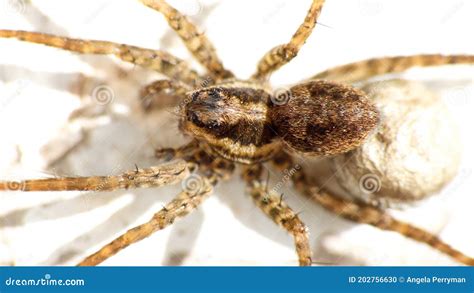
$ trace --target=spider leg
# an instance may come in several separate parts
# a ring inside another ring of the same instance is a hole
[[[328,210],[341,216],[349,220],[374,226],[384,230],[397,232],[416,241],[424,243],[445,254],[448,255],[457,261],[466,265],[474,266],[474,259],[466,255],[452,247],[433,234],[422,229],[405,222],[397,220],[382,210],[366,204],[355,202],[340,198],[314,187],[306,190],[306,194]]]
[[[207,178],[201,181],[203,181],[202,187],[200,192],[194,195],[190,195],[185,191],[181,192],[178,196],[169,203],[161,210],[153,215],[152,219],[145,223],[133,228],[100,249],[100,250],[89,256],[78,264],[80,266],[92,266],[100,264],[102,262],[128,246],[149,236],[153,233],[164,228],[173,223],[176,218],[184,216],[188,214],[192,211],[210,195],[212,191],[211,184]]]
[[[185,95],[187,92],[209,86],[215,83],[215,80],[209,77],[207,77],[197,81],[192,87],[178,80],[172,80],[166,79],[154,81],[143,88],[140,93],[140,97],[144,110],[147,111],[154,109],[160,109],[172,106],[176,106],[177,101],[185,102]]]
[[[163,229],[174,222],[176,218],[184,216],[190,213],[210,195],[212,191],[211,183],[207,178],[203,180],[203,183],[201,189],[198,194],[191,195],[184,191],[178,194],[178,196],[169,203],[161,210],[153,215],[152,219],[147,222],[129,230],[122,235],[103,247],[98,251],[86,258],[77,265],[82,266],[93,266],[99,264],[128,246],[149,236],[155,232]]]
[[[74,52],[85,54],[95,54],[114,55],[124,61],[132,63],[139,66],[157,71],[167,76],[171,79],[179,80],[187,84],[194,85],[202,82],[201,78],[196,71],[192,70],[186,62],[166,52],[158,50],[147,49],[129,45],[116,43],[105,41],[76,39],[48,34],[33,32],[14,30],[0,30],[0,38],[15,38],[20,40],[44,45]]]
[[[177,148],[165,148],[155,149],[155,157],[159,159],[164,159],[165,161],[169,161],[177,159],[192,160],[190,156],[194,152],[199,145],[198,140],[194,140],[190,142],[189,143]]]
[[[155,109],[161,109],[172,106],[175,106],[179,101],[184,100],[185,93],[191,90],[192,88],[178,81],[165,79],[155,81],[145,86],[140,92],[140,97],[142,106],[145,111],[149,111]]]
[[[295,57],[310,35],[314,28],[324,3],[324,0],[313,0],[310,8],[308,11],[304,21],[299,27],[292,37],[289,43],[283,44],[273,48],[264,55],[260,60],[257,66],[257,72],[253,74],[252,78],[257,79],[264,80],[273,72],[277,70],[282,66],[291,61]]]
[[[319,188],[309,181],[303,168],[298,172],[296,172],[292,178],[295,188],[308,197],[314,200],[324,208],[344,218],[355,222],[368,224],[383,230],[393,231],[419,242],[424,243],[462,263],[467,265],[474,266],[474,258],[467,256],[444,242],[436,236],[424,230],[402,221],[397,220],[384,211],[373,206],[358,202],[351,201],[337,196]],[[275,165],[279,168],[287,168],[293,164],[291,157],[283,153],[276,157],[274,161]]]
[[[261,168],[261,165],[257,165],[253,166],[245,166],[243,176],[246,181],[249,189],[249,193],[257,206],[269,217],[277,224],[286,230],[293,236],[300,266],[309,266],[312,264],[311,257],[311,251],[309,243],[307,228],[297,215],[286,203],[281,196],[268,191],[265,185],[261,183],[260,176],[261,172],[255,169]]]
[[[143,169],[136,168],[136,170],[126,172],[122,174],[113,176],[74,177],[38,179],[19,181],[0,181],[0,191],[69,191],[73,190],[86,191],[111,191],[119,189],[140,188],[145,188],[156,187],[173,184],[182,181],[195,167],[194,163],[189,163],[182,160],[178,160],[173,162]]]
[[[397,56],[398,57],[386,57],[369,59],[335,67],[321,72],[310,78],[311,79],[324,79],[342,82],[351,83],[367,79],[379,75],[390,73],[397,73],[402,72],[412,67],[418,67],[433,66],[453,64],[465,64],[474,63],[474,55],[447,55],[431,54],[429,55]]]
[[[209,72],[212,76],[218,79],[230,78],[234,76],[233,73],[226,69],[224,67],[218,56],[214,47],[205,34],[199,31],[196,26],[187,19],[187,17],[182,14],[163,0],[139,0],[145,5],[161,13],[166,19],[171,28],[179,35],[188,49],[196,58]]]
[[[141,240],[149,236],[155,232],[163,229],[172,224],[176,218],[185,216],[194,210],[212,193],[213,187],[217,184],[219,180],[228,178],[232,172],[234,167],[232,163],[216,159],[207,170],[214,170],[210,172],[205,172],[206,175],[197,177],[199,182],[196,182],[196,176],[190,177],[193,182],[189,182],[189,186],[183,186],[184,190],[181,192],[161,210],[154,214],[152,218],[147,222],[129,230],[108,244],[104,246],[98,251],[86,258],[77,265],[82,266],[93,266],[99,264],[128,246]]]

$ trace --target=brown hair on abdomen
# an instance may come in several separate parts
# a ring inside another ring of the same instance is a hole
[[[375,106],[366,96],[364,92],[349,86],[321,80],[315,80],[294,86],[287,91],[288,101],[283,104],[271,104],[270,116],[273,124],[279,135],[290,149],[307,155],[320,156],[331,155],[346,152],[360,145],[377,126],[379,119],[379,114]]]

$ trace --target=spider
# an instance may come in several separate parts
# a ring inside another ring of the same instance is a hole
[[[181,13],[162,0],[140,0],[143,4],[161,13],[175,32],[180,36],[189,51],[206,70],[206,75],[200,75],[182,60],[164,51],[102,41],[74,39],[41,33],[12,30],[0,30],[0,37],[17,39],[84,54],[114,55],[124,61],[159,72],[169,78],[151,83],[142,90],[146,109],[163,106],[159,99],[162,93],[172,93],[179,105],[179,130],[191,138],[191,142],[178,148],[157,149],[156,155],[170,162],[147,168],[138,168],[113,176],[71,177],[10,181],[0,181],[0,191],[110,191],[119,189],[160,187],[180,182],[195,172],[201,180],[199,190],[183,190],[147,222],[131,229],[79,263],[84,266],[98,265],[121,250],[172,224],[176,218],[187,215],[202,203],[212,192],[215,185],[229,178],[237,166],[241,167],[242,176],[256,205],[277,224],[293,236],[299,264],[305,266],[312,264],[307,228],[296,213],[288,206],[282,196],[267,188],[263,178],[263,164],[269,162],[282,171],[294,166],[294,155],[315,156],[328,156],[347,152],[359,146],[375,130],[381,118],[376,108],[363,92],[349,84],[383,74],[401,72],[415,66],[428,66],[474,62],[473,55],[422,55],[376,58],[340,66],[318,73],[306,81],[293,86],[283,93],[273,93],[268,81],[270,75],[295,57],[315,27],[325,0],[313,0],[305,18],[288,43],[279,45],[268,51],[258,63],[256,72],[247,80],[238,80],[232,72],[224,67],[210,41]],[[393,217],[381,209],[358,201],[346,199],[317,186],[309,177],[303,168],[290,176],[294,186],[300,193],[316,202],[326,209],[346,219],[375,226],[383,230],[394,231],[430,246],[464,264],[474,265],[474,259],[451,247],[436,236]]]

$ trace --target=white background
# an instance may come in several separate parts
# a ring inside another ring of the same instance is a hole
[[[153,146],[179,146],[186,139],[176,133],[176,117],[165,112],[144,115],[138,106],[137,97],[140,87],[160,76],[105,56],[80,56],[50,48],[9,40],[0,40],[0,178],[20,179],[50,176],[99,175],[115,173],[134,168],[134,164],[144,167],[154,165]],[[472,37],[474,3],[470,1],[424,1],[328,0],[318,21],[326,26],[319,25],[296,59],[273,76],[272,82],[276,87],[297,82],[331,66],[375,56],[427,53],[474,53]],[[106,193],[0,193],[0,264],[28,265],[73,264],[133,226],[145,221],[179,190],[179,186],[149,190],[135,190]],[[174,264],[199,265],[296,265],[292,239],[263,215],[245,194],[244,186],[237,175],[229,182],[221,185],[210,199],[194,213],[165,230],[127,249],[104,263],[108,265],[151,265]],[[191,60],[185,48],[160,15],[134,1],[32,1],[34,7],[22,1],[0,0],[0,27],[38,31],[83,38],[107,40],[167,50],[184,59]],[[259,59],[268,49],[288,40],[305,16],[311,1],[220,1],[187,0],[172,2],[200,26],[214,43],[225,65],[243,79],[252,74]],[[461,128],[464,152],[459,175],[443,192],[442,196],[434,198],[420,207],[393,212],[399,217],[437,233],[446,241],[469,255],[474,255],[472,176],[473,146],[472,136],[474,83],[472,66],[459,66],[409,71],[406,77],[427,81],[442,94]],[[300,197],[290,189],[285,191],[288,201],[309,227],[315,260],[331,264],[408,265],[456,264],[431,249],[395,234],[338,219]],[[97,85],[108,85],[114,92],[113,102],[103,107],[91,102],[91,93]],[[71,112],[88,105],[77,120],[68,121]],[[275,183],[280,175],[275,173],[271,177]]]

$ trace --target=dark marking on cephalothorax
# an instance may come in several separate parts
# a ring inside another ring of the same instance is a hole
[[[199,90],[191,94],[191,103],[186,104],[185,111],[186,120],[190,122],[196,127],[200,128],[202,132],[212,136],[218,139],[228,138],[243,145],[248,145],[252,144],[258,146],[268,143],[273,139],[276,133],[270,129],[271,127],[267,111],[267,105],[270,95],[262,89],[227,87],[220,86]]]
[[[273,130],[268,111],[268,104],[270,100],[271,94],[265,90],[252,84],[228,83],[198,90],[188,94],[190,102],[185,105],[184,110],[185,119],[181,123],[182,129],[210,145],[212,149],[225,157],[239,161],[254,162],[253,158],[260,161],[266,159],[270,154],[264,147],[274,144],[277,137],[277,131]]]

